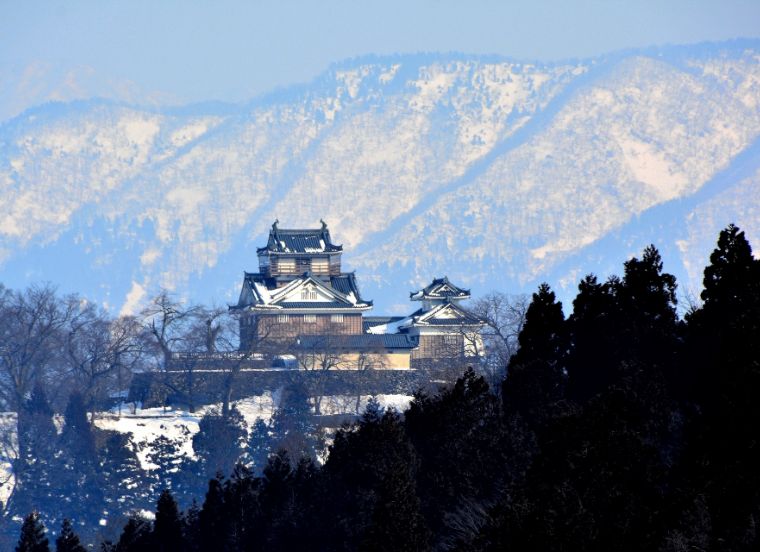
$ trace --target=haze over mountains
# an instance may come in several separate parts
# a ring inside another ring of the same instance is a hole
[[[620,52],[597,58],[544,64],[457,54],[415,55],[356,59],[337,64],[312,83],[276,92],[243,105],[203,104],[177,108],[144,107],[103,99],[41,105],[0,124],[0,282],[13,287],[46,279],[127,313],[162,286],[192,300],[222,303],[236,299],[243,270],[256,270],[256,251],[276,217],[282,226],[317,226],[321,217],[328,223],[336,242],[344,244],[346,265],[356,270],[364,296],[375,300],[376,311],[409,311],[408,291],[444,274],[479,293],[528,291],[545,279],[570,297],[579,278],[591,270],[603,276],[619,270],[622,261],[653,242],[662,250],[666,270],[677,274],[681,287],[699,293],[702,270],[721,227],[735,221],[760,248],[760,40]]]

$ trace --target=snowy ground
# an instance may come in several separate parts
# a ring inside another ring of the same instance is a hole
[[[138,451],[138,457],[144,470],[156,467],[146,460],[151,451],[150,444],[159,435],[183,442],[182,450],[188,457],[194,457],[192,446],[192,438],[198,431],[198,425],[203,415],[214,409],[220,411],[221,404],[204,405],[192,413],[186,410],[157,408],[139,409],[134,413],[127,407],[122,407],[120,416],[116,410],[98,415],[95,422],[96,426],[102,429],[112,430],[124,433],[130,433]],[[244,417],[250,428],[258,417],[268,421],[274,412],[277,395],[267,394],[249,397],[234,403]]]
[[[11,461],[15,459],[17,450],[16,429],[16,413],[0,413],[0,501],[4,505],[7,501],[12,491],[15,482],[13,477]]]
[[[336,395],[323,397],[320,406],[320,411],[322,415],[342,414],[347,413],[352,414],[356,413],[356,401],[357,397],[354,395]],[[400,412],[406,410],[413,397],[409,395],[398,394],[376,395],[375,397],[383,408],[392,408]],[[359,413],[363,412],[367,404],[372,395],[362,395],[360,400]]]
[[[221,403],[201,406],[193,413],[180,409],[160,408],[138,409],[133,413],[129,405],[96,414],[95,425],[102,429],[130,433],[143,469],[149,470],[156,467],[146,459],[151,451],[150,443],[160,435],[180,441],[182,445],[181,451],[193,459],[192,438],[198,431],[198,424],[203,415],[213,409],[220,411]],[[17,447],[16,434],[16,413],[0,413],[0,500],[4,505],[12,491],[14,483],[11,462],[16,456]],[[279,401],[279,393],[275,392],[245,398],[234,403],[243,416],[250,429],[257,419],[270,420]],[[349,395],[323,397],[320,407],[322,415],[355,414],[357,397]],[[377,395],[377,399],[381,406],[403,412],[413,398],[408,395]],[[360,397],[359,412],[363,411],[371,396],[364,395]],[[56,425],[60,428],[62,420],[57,416]],[[335,428],[326,428],[331,436]]]

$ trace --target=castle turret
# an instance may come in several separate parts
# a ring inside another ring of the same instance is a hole
[[[273,279],[277,287],[283,287],[307,272],[316,279],[328,282],[331,276],[341,275],[341,257],[343,249],[341,245],[333,244],[326,223],[321,220],[321,227],[316,229],[280,229],[276,220],[272,225],[266,246],[257,249],[260,272],[263,276]]]
[[[410,300],[423,302],[422,310],[427,311],[441,304],[448,302],[453,303],[458,303],[471,297],[470,290],[461,288],[451,283],[445,275],[443,278],[435,279],[426,287],[418,291],[410,293]]]

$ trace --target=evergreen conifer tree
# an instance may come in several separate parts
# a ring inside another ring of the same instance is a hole
[[[143,552],[151,549],[151,528],[149,523],[141,519],[131,517],[125,525],[119,540],[115,548],[116,552]]]
[[[147,508],[150,492],[145,488],[147,481],[135,451],[130,435],[116,432],[109,432],[102,450],[99,455],[100,469],[104,484],[103,491],[105,501],[110,511],[118,511],[127,512]]]
[[[642,369],[647,372],[641,375],[648,380],[654,377],[664,377],[671,382],[671,389],[680,382],[673,381],[674,358],[678,348],[679,340],[676,311],[676,281],[674,276],[663,271],[663,264],[660,252],[651,244],[644,251],[640,260],[634,257],[624,263],[624,274],[618,293],[624,322],[622,326],[624,331],[618,337],[618,346],[624,351],[628,361],[627,365],[633,367],[633,371]],[[624,375],[632,375],[624,364],[621,368]]]
[[[256,539],[260,536],[254,529],[254,520],[260,517],[259,492],[260,479],[255,479],[251,470],[239,463],[235,467],[231,476],[224,484],[224,502],[227,520],[226,524],[229,541],[229,545],[232,550],[244,550],[255,548]]]
[[[55,457],[57,433],[53,420],[53,412],[48,402],[43,388],[39,383],[34,387],[29,399],[18,413],[18,437],[19,453],[14,465],[14,472],[16,482],[9,506],[10,511],[19,516],[24,515],[39,505],[53,502],[54,490],[57,483],[54,476],[56,469],[56,461]]]
[[[710,264],[705,268],[703,281],[704,289],[701,295],[705,308],[720,310],[724,312],[741,311],[742,303],[748,299],[752,300],[760,285],[758,281],[758,262],[753,256],[751,247],[744,234],[737,226],[731,224],[719,234],[717,246],[710,256]]]
[[[564,372],[563,362],[568,348],[565,321],[561,302],[557,301],[548,284],[544,283],[539,286],[526,313],[525,323],[518,339],[520,347],[517,353],[511,358],[502,389],[502,397],[506,413],[511,415],[518,414],[532,424],[542,425],[552,415],[551,410],[564,395]]]
[[[16,552],[49,552],[48,538],[45,535],[45,528],[36,512],[32,512],[25,518],[21,528],[21,531],[18,543],[16,547]]]
[[[200,509],[195,499],[194,498],[182,519],[183,525],[183,537],[186,547],[187,552],[200,552],[200,536],[199,521]]]
[[[71,523],[69,519],[65,518],[62,523],[60,534],[56,540],[56,552],[86,552],[86,549],[82,546],[78,537],[74,532]]]
[[[573,312],[568,321],[571,347],[567,360],[568,380],[568,397],[574,400],[584,402],[605,390],[618,379],[622,350],[619,344],[621,337],[621,325],[624,319],[618,299],[618,291],[621,285],[618,278],[614,277],[601,284],[594,275],[588,275],[580,282],[577,296],[573,302]]]
[[[485,380],[470,369],[451,387],[434,396],[417,395],[405,415],[405,428],[419,460],[417,476],[417,488],[422,498],[423,511],[437,540],[451,538],[448,534],[463,527],[456,520],[465,516],[472,517],[474,510],[470,505],[490,502],[511,474],[505,467],[516,469],[523,464],[516,457],[507,454],[510,449],[504,429],[500,401],[491,393]],[[457,540],[465,539],[465,535],[456,535]]]
[[[58,494],[57,501],[61,504],[68,504],[66,515],[93,528],[97,526],[104,509],[104,500],[103,493],[104,483],[100,471],[95,441],[95,430],[90,423],[82,396],[75,392],[70,397],[64,415],[64,426],[58,441],[58,448],[60,452],[60,464],[58,468],[56,490]]]
[[[756,498],[760,493],[760,479],[756,467],[760,462],[760,407],[757,398],[760,393],[760,276],[760,262],[753,257],[751,248],[744,235],[736,226],[731,225],[720,233],[717,246],[704,273],[703,307],[688,315],[688,365],[694,370],[696,382],[694,396],[703,417],[694,425],[699,429],[693,442],[695,458],[691,475],[692,492],[706,492],[706,508],[712,515],[712,533],[714,542],[721,542],[727,548],[751,548],[760,546],[760,536],[755,528],[760,520],[760,510]]]
[[[420,503],[410,471],[402,464],[396,469],[389,470],[376,489],[377,496],[369,525],[363,537],[361,549],[374,552],[392,552],[401,550],[416,551],[430,550],[431,534],[421,513]]]
[[[341,497],[339,501],[329,501],[320,508],[324,520],[334,519],[335,530],[326,530],[320,535],[328,548],[355,549],[371,543],[373,534],[379,535],[394,530],[402,531],[400,539],[418,543],[417,537],[425,542],[429,535],[426,525],[420,511],[420,504],[416,487],[416,474],[417,460],[398,413],[393,410],[387,410],[381,414],[378,409],[370,408],[364,413],[355,430],[345,429],[336,434],[335,441],[323,470],[324,484],[336,497]],[[409,526],[396,525],[397,519],[385,508],[390,506],[379,503],[384,500],[390,501],[409,518]],[[402,488],[405,494],[403,505],[399,503]]]
[[[156,552],[171,552],[177,550],[182,550],[183,546],[182,523],[177,505],[169,490],[163,490],[158,500],[155,519],[152,536],[153,548]]]
[[[273,450],[284,450],[288,452],[288,457],[296,463],[303,455],[316,460],[318,452],[323,448],[323,439],[314,421],[308,393],[304,386],[295,384],[287,387],[283,390],[279,406],[275,412],[271,424]]]
[[[269,425],[262,418],[256,418],[251,431],[246,447],[245,455],[248,464],[255,473],[260,473],[266,465],[271,450],[272,444],[271,430]]]
[[[171,438],[164,435],[160,435],[151,442],[151,450],[147,456],[148,461],[157,466],[151,473],[152,482],[157,495],[157,489],[167,488],[171,491],[173,496],[180,506],[185,506],[197,495],[201,493],[206,484],[206,477],[196,462],[187,457],[182,450],[182,440],[178,438]]]
[[[212,411],[204,415],[199,424],[199,430],[193,438],[193,449],[198,456],[201,463],[203,472],[207,479],[213,477],[218,471],[228,477],[243,451],[243,447],[247,433],[247,428],[244,418],[236,408],[232,407],[225,417]]]
[[[198,525],[200,549],[203,551],[216,550],[223,552],[228,550],[227,512],[223,482],[220,474],[216,478],[209,480],[208,487],[204,502],[198,517]]]

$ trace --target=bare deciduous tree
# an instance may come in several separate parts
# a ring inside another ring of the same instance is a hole
[[[165,368],[171,360],[173,353],[188,349],[188,337],[191,333],[191,329],[199,314],[201,307],[195,305],[187,306],[175,298],[166,290],[161,290],[140,313],[140,317],[153,345],[160,352]]]
[[[491,292],[475,301],[469,310],[484,321],[485,325],[480,333],[485,348],[482,365],[486,376],[491,386],[496,390],[505,374],[505,370],[511,356],[518,350],[518,337],[524,323],[525,317],[530,300],[527,295],[509,295],[499,292]]]
[[[309,393],[314,402],[315,414],[320,416],[322,402],[325,392],[328,377],[327,372],[331,370],[351,368],[342,343],[346,336],[326,335],[311,335],[299,337],[293,349],[300,369],[315,373],[310,380]]]
[[[245,349],[241,348],[239,313],[234,310],[215,308],[206,311],[201,319],[204,341],[208,354],[223,357],[224,361],[219,364],[221,370],[224,374],[222,385],[222,405],[221,416],[226,420],[231,411],[230,407],[235,388],[238,384],[240,371],[252,361],[263,360],[271,356],[274,345],[269,337],[269,331],[258,332],[247,341]]]
[[[370,351],[362,351],[358,354],[355,369],[357,370],[356,385],[356,393],[355,412],[357,415],[361,414],[361,401],[362,391],[367,389],[375,378],[375,371],[387,369],[388,365],[386,354]]]
[[[62,351],[77,385],[93,415],[98,406],[114,391],[122,391],[124,385],[128,384],[132,371],[142,360],[144,348],[144,341],[141,337],[142,327],[134,317],[123,317],[112,319],[104,312],[91,303],[80,301],[79,309],[75,311],[65,328]]]
[[[62,332],[67,323],[79,309],[79,298],[72,296],[61,298],[56,294],[55,288],[49,285],[30,287],[23,291],[13,291],[0,287],[0,399],[4,408],[16,411],[23,406],[25,398],[37,381],[46,381],[57,366]]]

